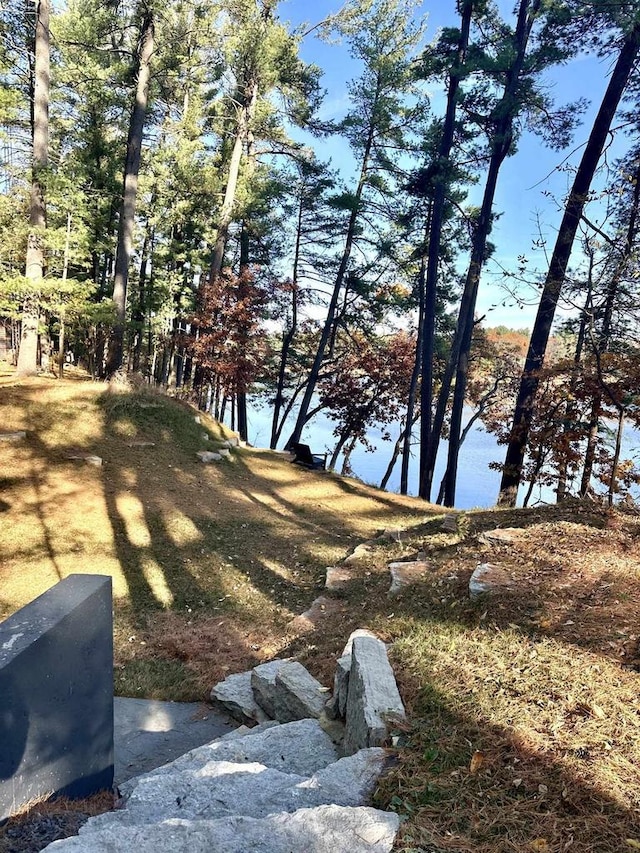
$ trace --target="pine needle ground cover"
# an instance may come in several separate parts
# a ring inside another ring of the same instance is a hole
[[[441,532],[442,511],[414,499],[385,494],[352,481],[291,466],[286,455],[241,448],[226,462],[207,467],[196,460],[196,451],[215,447],[225,430],[187,406],[147,391],[120,392],[86,381],[39,379],[15,385],[9,377],[0,387],[0,431],[28,430],[24,443],[0,443],[0,614],[3,618],[71,572],[98,572],[114,577],[117,693],[163,699],[204,699],[215,680],[278,655],[294,655],[327,685],[351,629],[366,626],[393,643],[393,664],[410,717],[398,731],[397,761],[377,793],[377,804],[403,816],[399,851],[600,853],[640,850],[640,659],[637,622],[640,593],[640,521],[633,512],[609,512],[581,503],[522,511],[478,511],[459,515],[456,533]],[[338,594],[342,610],[328,613],[317,630],[291,623],[322,592],[326,567],[341,562],[359,543],[395,526],[410,530],[401,542],[377,540],[365,557],[350,564],[351,582]],[[479,561],[498,564],[513,581],[502,593],[470,601],[467,582]],[[421,556],[429,568],[418,582],[390,598],[388,563]],[[478,535],[495,527],[520,529],[514,542],[486,544]],[[84,454],[101,456],[101,468],[67,458]]]

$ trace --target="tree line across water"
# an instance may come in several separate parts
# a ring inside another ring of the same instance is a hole
[[[8,0],[0,11],[0,316],[21,376],[37,371],[43,352],[57,348],[60,375],[68,349],[101,379],[132,371],[188,397],[221,419],[229,409],[241,435],[247,436],[247,394],[263,394],[272,409],[271,447],[293,444],[320,409],[336,423],[331,465],[344,464],[373,423],[383,424],[396,442],[392,463],[401,465],[401,491],[407,492],[412,426],[419,425],[419,495],[430,500],[440,439],[447,438],[447,467],[438,499],[453,506],[466,405],[505,447],[499,503],[514,505],[520,482],[552,486],[559,499],[588,493],[599,480],[612,501],[638,479],[633,461],[620,458],[623,425],[638,422],[637,259],[640,153],[638,141],[640,14],[637,4],[599,0],[519,0],[509,16],[487,0],[451,0],[452,23],[424,44],[426,5],[410,0],[348,0],[335,15],[295,31],[279,16],[278,0],[68,0],[64,2]],[[569,178],[558,232],[548,247],[545,274],[530,276],[524,256],[505,276],[506,284],[531,281],[540,301],[532,333],[526,336],[485,327],[475,312],[479,288],[496,246],[490,240],[501,170],[525,133],[534,133],[565,162],[579,127],[581,155]],[[355,69],[343,118],[322,119],[322,70],[300,59],[301,44],[312,34],[347,44]],[[578,61],[588,53],[602,58],[607,87],[590,129],[579,126],[582,104],[554,104],[547,82],[560,65]],[[349,144],[355,165],[350,176],[340,175],[313,150],[331,136]],[[445,93],[441,112],[428,103],[434,87]],[[570,320],[555,321],[558,305],[571,305]],[[622,155],[613,163],[608,153],[615,133]],[[481,203],[468,199],[472,186]]]

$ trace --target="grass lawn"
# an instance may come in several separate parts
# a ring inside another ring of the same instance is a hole
[[[588,853],[640,850],[640,666],[638,618],[640,595],[640,521],[635,513],[610,512],[580,503],[522,511],[477,511],[459,515],[457,533],[441,532],[442,510],[415,499],[384,493],[351,480],[290,465],[287,455],[240,447],[228,461],[203,466],[195,452],[216,447],[225,430],[188,406],[147,390],[117,391],[75,375],[63,381],[43,377],[18,383],[0,372],[0,432],[27,430],[27,440],[0,444],[0,618],[5,617],[73,571],[112,575],[115,601],[116,691],[122,695],[182,700],[204,699],[217,679],[280,655],[294,655],[328,686],[349,631],[366,626],[393,644],[392,659],[409,716],[395,765],[377,793],[378,805],[398,811],[404,819],[397,849],[405,851]],[[350,566],[351,580],[316,628],[294,620],[323,590],[325,571],[384,528],[408,529],[402,542],[377,540],[367,555]],[[502,594],[470,601],[468,579],[478,562],[496,562],[511,575],[513,586]],[[425,577],[399,595],[389,598],[388,562],[421,554],[430,565]],[[478,534],[496,527],[521,528],[513,542],[486,545]],[[100,468],[68,457],[94,453],[104,461]]]

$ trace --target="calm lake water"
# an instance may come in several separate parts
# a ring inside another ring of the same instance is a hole
[[[460,451],[455,506],[459,509],[484,508],[494,506],[497,500],[501,476],[500,472],[489,468],[490,462],[503,461],[506,448],[498,445],[493,435],[488,433],[477,423],[469,433]],[[374,428],[369,431],[369,439],[376,449],[371,453],[358,444],[351,457],[351,465],[354,475],[366,483],[378,487],[385,472],[393,451],[394,442],[384,440],[379,429]],[[331,452],[337,440],[333,434],[334,423],[321,413],[303,431],[302,441],[310,445],[312,451],[318,453]],[[271,409],[252,406],[248,413],[248,442],[257,447],[268,447],[271,428]],[[640,434],[638,430],[628,427],[624,435],[622,457],[634,459],[639,465]],[[435,500],[446,465],[447,443],[441,441],[432,496]],[[409,494],[418,495],[418,446],[416,442],[409,470]],[[530,505],[539,502],[554,503],[555,497],[553,489],[536,487],[530,500]],[[388,485],[388,491],[399,491],[400,475],[400,458],[398,460]],[[281,446],[288,437],[293,426],[292,418],[283,432]],[[519,504],[526,493],[526,484],[520,487]],[[636,500],[640,500],[640,489],[634,487],[632,494]],[[400,431],[398,427],[390,431],[393,437]],[[602,484],[594,484],[599,492],[603,491]],[[341,458],[336,470],[340,470]]]
[[[469,434],[460,451],[458,481],[456,493],[456,507],[463,509],[494,506],[497,498],[500,480],[500,473],[489,468],[489,462],[500,460],[504,454],[504,448],[498,447],[493,436],[476,427]],[[393,452],[393,441],[384,441],[378,428],[370,429],[369,437],[376,450],[369,453],[359,444],[351,455],[351,466],[354,474],[369,485],[379,486]],[[333,434],[334,423],[320,413],[304,430],[302,441],[310,445],[314,453],[331,453],[337,440]],[[248,413],[248,433],[249,443],[257,447],[268,447],[271,428],[271,413],[270,409],[251,407]],[[418,448],[416,444],[409,470],[409,493],[416,496],[418,489]],[[434,484],[434,500],[446,466],[447,443],[441,443]],[[400,458],[398,460],[388,485],[388,491],[399,491],[400,479]],[[283,444],[293,426],[293,420],[288,424],[289,432],[283,431]],[[392,435],[400,431],[398,427],[391,431]],[[336,469],[340,471],[341,459]]]

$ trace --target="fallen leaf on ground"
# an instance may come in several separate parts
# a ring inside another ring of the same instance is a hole
[[[549,853],[550,849],[549,845],[547,840],[543,838],[533,840],[530,845],[531,849],[537,853]]]
[[[483,765],[485,761],[485,754],[481,751],[475,751],[471,759],[469,770],[471,774],[476,774]]]

